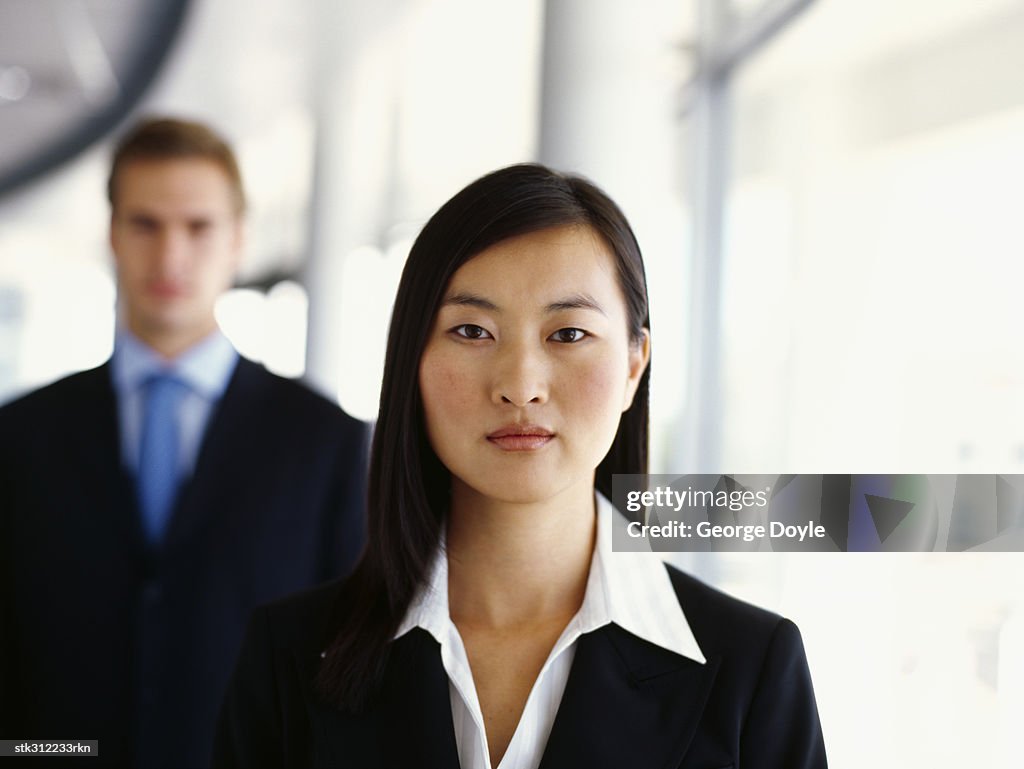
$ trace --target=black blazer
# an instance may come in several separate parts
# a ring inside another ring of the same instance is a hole
[[[252,609],[261,604],[348,572],[363,543],[367,427],[302,386],[241,358],[210,419],[191,479],[182,490],[159,553],[146,550],[132,477],[122,468],[115,397],[108,364],[64,379],[0,408],[0,739],[99,739],[100,759],[82,759],[88,766],[208,766],[217,713]]]
[[[540,767],[699,769],[825,769],[827,758],[800,634],[793,623],[721,593],[668,566],[679,601],[707,660],[705,666],[651,644],[612,624],[582,636]],[[252,619],[218,725],[214,756],[215,767],[330,767],[366,769],[384,767],[459,767],[447,683],[437,642],[422,629],[414,629],[393,643],[378,701],[364,715],[345,714],[321,703],[310,685],[327,640],[329,617],[340,583],[334,583],[258,610]]]

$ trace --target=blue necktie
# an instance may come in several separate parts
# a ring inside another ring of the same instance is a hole
[[[160,374],[152,377],[147,381],[145,391],[145,404],[141,435],[138,474],[138,493],[144,531],[149,542],[154,545],[161,541],[174,504],[179,480],[179,435],[178,412],[181,401],[187,391],[187,385],[170,375]]]

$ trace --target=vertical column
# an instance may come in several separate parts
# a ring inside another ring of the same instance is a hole
[[[687,398],[678,442],[672,457],[676,465],[687,472],[718,473],[726,470],[720,466],[722,401],[721,392],[721,281],[723,246],[724,211],[731,131],[728,69],[716,67],[712,54],[727,24],[727,4],[717,0],[697,0],[699,67],[693,86],[691,163],[693,177],[690,181],[693,206],[692,265],[689,286],[689,302]]]
[[[654,0],[638,6],[615,0],[546,0],[544,14],[540,128],[538,155],[540,162],[589,176],[614,195],[627,195],[643,188],[647,200],[672,187],[673,168],[665,161],[673,155],[675,124],[673,111],[678,79],[672,68],[673,56],[679,54],[680,36],[676,3]]]
[[[652,469],[658,470],[674,435],[658,433],[681,406],[684,395],[687,263],[684,257],[686,218],[679,183],[681,155],[677,103],[684,77],[685,5],[677,0],[650,0],[638,5],[615,0],[545,0],[544,15],[541,105],[538,160],[559,170],[580,173],[592,179],[617,201],[631,221],[645,257],[651,303],[654,358],[652,369]]]
[[[390,163],[388,159],[393,113],[393,78],[387,55],[391,33],[400,21],[398,10],[403,0],[388,0],[368,5],[351,0],[321,0],[317,7],[318,46],[313,98],[316,123],[313,191],[310,203],[310,227],[306,260],[300,278],[309,298],[306,368],[306,381],[335,401],[345,362],[340,337],[341,315],[340,296],[346,257],[361,246],[376,244],[386,223]]]

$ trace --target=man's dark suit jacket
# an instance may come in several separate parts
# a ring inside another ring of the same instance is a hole
[[[800,634],[794,623],[725,595],[668,566],[677,596],[707,661],[705,666],[640,639],[613,624],[580,637],[566,688],[540,765],[541,769],[585,768],[672,769],[825,769],[826,761],[823,740]],[[446,677],[438,645],[427,632],[416,628],[393,643],[379,697],[366,713],[356,716],[328,707],[315,695],[311,682],[327,641],[329,617],[339,586],[333,583],[259,610],[253,617],[219,722],[214,753],[214,767],[335,767],[347,769],[422,767],[434,769],[459,767]]]
[[[122,468],[115,394],[108,365],[63,379],[0,409],[0,739],[99,739],[100,759],[82,759],[91,766],[208,766],[217,713],[252,610],[262,603],[347,573],[363,543],[367,427],[299,384],[273,375],[241,358],[221,399],[211,414],[191,479],[182,489],[159,553],[146,550],[132,476]]]

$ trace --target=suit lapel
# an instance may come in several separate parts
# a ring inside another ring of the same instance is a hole
[[[429,767],[438,769],[459,768],[459,761],[452,719],[448,678],[442,664],[439,645],[425,630],[414,628],[392,644],[381,690],[367,713],[355,716],[324,708],[319,709],[320,738],[325,741],[330,765],[342,767],[380,766],[385,767]]]
[[[424,630],[414,629],[394,643],[382,692],[383,766],[400,766],[459,767],[458,756],[451,710],[449,680],[442,663],[439,643]]]
[[[119,420],[116,399],[111,379],[110,367],[108,363],[82,374],[81,404],[71,404],[68,423],[75,425],[68,445],[75,456],[65,466],[71,471],[77,471],[90,498],[90,509],[111,511],[107,519],[131,550],[135,550],[144,546],[144,538],[136,503],[134,481],[122,464]]]
[[[564,694],[539,769],[553,769],[570,765],[591,767],[654,766],[678,766],[687,751],[712,686],[719,660],[712,657],[703,665],[663,649],[634,636],[616,625],[610,624],[580,638]]]
[[[248,426],[259,412],[259,403],[265,392],[267,374],[259,365],[240,357],[226,389],[210,415],[195,463],[193,475],[183,484],[166,536],[164,546],[169,548],[180,542],[191,539],[197,530],[209,522],[211,510],[219,510],[228,502],[217,495],[227,495],[231,489],[245,488],[245,478],[234,484],[226,476],[240,466],[248,472],[254,471],[245,454],[248,447],[238,439],[239,432]]]

